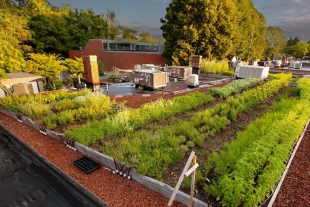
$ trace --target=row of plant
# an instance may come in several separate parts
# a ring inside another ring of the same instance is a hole
[[[291,75],[280,74],[278,80],[274,79],[261,86],[255,88],[233,97],[229,97],[226,102],[216,105],[216,106],[193,115],[189,121],[178,120],[163,127],[157,126],[152,128],[147,131],[143,130],[132,133],[128,133],[114,142],[105,142],[102,151],[106,154],[119,160],[124,163],[134,165],[141,174],[150,176],[160,180],[167,167],[175,163],[184,157],[185,153],[195,146],[201,146],[206,138],[214,133],[223,129],[239,114],[250,107],[254,107],[280,89],[290,79]]]
[[[70,137],[83,144],[91,144],[95,141],[101,139],[105,137],[119,134],[136,129],[152,121],[157,121],[174,115],[196,107],[208,102],[212,101],[214,99],[209,95],[207,95],[197,92],[190,94],[186,96],[178,97],[172,100],[165,100],[161,99],[156,101],[152,103],[146,104],[137,109],[129,109],[119,112],[115,116],[111,116],[102,121],[95,121],[86,125],[65,132],[66,135]],[[235,92],[245,89],[254,85],[262,81],[259,79],[240,79],[229,83],[230,85],[228,88]],[[63,116],[55,116],[55,120],[60,120]],[[84,132],[87,131],[87,135],[80,132]],[[66,112],[64,116],[68,116]],[[220,87],[218,90],[221,91]],[[46,124],[50,123],[44,122]],[[97,129],[95,131],[92,129]]]
[[[80,91],[74,92],[62,91],[58,91],[54,93],[50,92],[41,94],[43,93],[32,95],[34,94],[27,94],[21,95],[13,94],[10,96],[0,99],[0,107],[11,111],[17,113],[22,113],[32,118],[39,116],[41,117],[46,115],[52,113],[50,105],[58,102],[65,99],[69,99],[71,100],[78,96],[82,96],[93,93],[89,90],[82,90]]]
[[[258,83],[262,82],[262,80],[257,78],[249,78],[247,79],[238,79],[231,82],[222,87],[210,88],[208,90],[209,93],[214,96],[222,97],[226,98],[232,94],[248,88],[258,84]]]
[[[211,102],[214,98],[210,95],[199,92],[196,91],[185,96],[181,96],[170,100],[160,99],[154,102],[145,104],[139,108],[135,109],[131,109],[129,108],[119,112],[117,114],[110,116],[105,119],[101,121],[94,121],[80,127],[75,128],[69,131],[65,131],[65,135],[83,144],[88,145],[93,143],[96,141],[106,137],[116,135],[130,131],[131,131],[153,121],[158,121],[197,107],[205,103]]]
[[[220,201],[222,206],[257,206],[273,192],[276,184],[280,179],[285,168],[285,164],[291,152],[293,147],[303,130],[305,125],[309,119],[310,113],[310,107],[309,103],[310,97],[308,90],[310,83],[310,79],[301,79],[299,89],[301,93],[300,99],[295,99],[289,98],[283,99],[280,103],[273,106],[272,112],[268,113],[248,126],[246,130],[240,132],[233,143],[226,144],[224,149],[220,154],[216,153],[212,154],[206,167],[207,173],[212,174],[214,178],[211,184],[205,186],[206,191],[215,197]]]
[[[58,102],[53,104],[51,107],[54,113],[50,114],[46,114],[46,116],[41,119],[41,123],[49,129],[54,129],[59,125],[63,126],[75,121],[79,121],[84,119],[89,120],[89,119],[94,120],[106,117],[110,114],[115,114],[117,109],[121,109],[121,105],[117,105],[114,100],[111,102],[109,97],[101,93],[91,93],[93,94],[88,94],[84,96],[78,96],[73,99],[64,99]]]

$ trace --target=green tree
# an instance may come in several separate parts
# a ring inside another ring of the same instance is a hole
[[[272,53],[276,54],[275,55],[284,53],[283,52],[283,50],[286,44],[286,39],[284,35],[283,30],[278,27],[276,27],[268,26],[265,35],[265,39],[267,47],[265,54],[267,57],[271,56]]]
[[[308,54],[309,50],[309,44],[307,43],[301,42],[297,42],[297,43],[291,46],[285,48],[285,53],[286,53],[293,56],[299,57],[306,56],[304,55]]]
[[[29,27],[32,33],[32,40],[28,44],[33,47],[34,52],[39,53],[56,54],[60,54],[65,57],[67,56],[67,52],[70,47],[72,43],[72,38],[69,33],[66,27],[67,23],[64,18],[56,16],[50,16],[50,17],[43,15],[39,15],[30,19],[29,23]]]
[[[260,54],[264,49],[264,45],[262,39],[259,35],[264,30],[264,26],[259,26],[265,24],[265,20],[261,14],[256,10],[250,0],[236,1],[225,0],[223,1],[201,0],[173,0],[167,8],[165,18],[160,20],[162,24],[163,36],[165,39],[165,48],[162,55],[167,58],[167,64],[180,65],[188,65],[192,54],[198,54],[206,58],[224,59],[229,54],[238,54],[246,56],[252,38],[252,47],[254,48],[258,43],[263,45],[259,49]],[[253,23],[256,28],[253,38],[252,37],[252,28]],[[244,19],[248,12],[251,12],[251,18]]]
[[[262,34],[264,34],[266,29],[265,24],[266,21],[263,15],[257,11],[253,4],[251,0],[237,0],[239,1],[234,1],[237,6],[236,19],[237,17],[236,24],[237,24],[236,33],[233,40],[234,44],[232,54],[236,55],[244,60],[250,61],[251,59],[256,58],[263,56],[265,51],[266,45],[264,38]]]
[[[153,36],[148,32],[141,32],[139,35],[139,42],[152,43],[160,43],[160,40],[157,38]]]
[[[67,68],[68,72],[69,70],[70,72],[74,78],[77,78],[78,76],[83,74],[84,72],[84,67],[82,58],[78,58],[70,59],[72,58],[67,58],[64,63],[64,64]]]
[[[299,42],[300,42],[300,38],[296,37],[293,39],[292,40],[292,36],[287,42],[286,46],[289,46],[287,47],[295,45]]]
[[[138,40],[137,35],[138,37],[138,32],[134,30],[127,28],[122,28],[122,38],[127,41],[130,42],[137,42]]]
[[[121,34],[121,28],[117,20],[116,19],[116,15],[114,11],[108,8],[108,9],[105,15],[103,14],[102,13],[101,18],[105,19],[107,23],[108,27],[109,35],[109,39],[117,39]]]
[[[102,19],[99,15],[95,15],[92,10],[83,11],[82,9],[80,12],[77,9],[68,11],[67,7],[65,5],[59,12],[57,15],[52,15],[48,16],[44,15],[37,15],[30,19],[29,24],[29,28],[31,29],[33,38],[30,44],[34,49],[34,52],[44,53],[51,54],[49,53],[60,54],[64,57],[67,57],[68,55],[67,51],[71,49],[77,49],[84,48],[89,40],[89,39],[102,38],[108,38],[108,30],[106,21]]]
[[[0,79],[6,77],[6,73],[11,72],[15,72],[22,71],[25,66],[24,54],[29,48],[22,45],[23,42],[29,40],[30,34],[26,27],[27,23],[27,19],[20,15],[19,16],[20,12],[13,3],[11,5],[11,1],[0,2],[3,3],[0,8],[0,48]]]
[[[45,78],[47,83],[54,84],[54,81],[59,79],[59,76],[61,72],[67,70],[67,67],[61,63],[61,59],[58,55],[52,54],[46,55],[48,54],[39,54],[31,53],[29,54],[28,55],[27,66],[25,70],[25,72],[36,74],[44,77]]]

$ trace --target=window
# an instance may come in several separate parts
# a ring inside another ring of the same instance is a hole
[[[108,44],[107,43],[103,43],[103,50],[108,50]]]
[[[116,50],[116,44],[115,43],[111,43],[109,44],[110,50]]]
[[[122,49],[126,50],[130,50],[131,49],[130,44],[124,44],[124,48]]]

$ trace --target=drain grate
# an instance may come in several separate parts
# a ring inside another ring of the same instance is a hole
[[[86,173],[88,174],[96,170],[100,167],[100,165],[91,160],[85,156],[73,162],[75,166],[76,166],[82,170]]]

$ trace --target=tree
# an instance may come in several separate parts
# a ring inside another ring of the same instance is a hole
[[[70,72],[74,78],[76,78],[80,75],[84,73],[84,67],[82,58],[78,58],[70,59],[72,58],[67,58],[64,63],[64,64]]]
[[[232,53],[237,56],[245,60],[249,61],[254,58],[259,58],[264,55],[265,47],[266,49],[266,44],[264,38],[262,34],[264,34],[266,29],[265,26],[266,21],[263,15],[257,11],[253,4],[251,0],[237,0],[239,1],[234,1],[237,6],[236,21],[237,27],[235,36],[233,40],[234,44]]]
[[[137,36],[138,32],[134,30],[127,28],[123,28],[122,31],[122,38],[127,41],[130,42],[137,42],[138,40]]]
[[[159,43],[160,41],[159,39],[153,36],[148,32],[141,32],[139,35],[139,42],[152,43]]]
[[[279,27],[276,27],[268,26],[265,35],[265,39],[267,47],[265,54],[267,57],[271,56],[272,53],[276,54],[280,54],[283,53],[283,50],[286,44],[286,39],[283,32]]]
[[[295,45],[299,42],[300,42],[300,38],[296,37],[294,39],[290,38],[287,42],[286,46],[289,46],[287,47]]]
[[[50,16],[50,17],[42,15],[38,15],[32,18],[31,18],[28,25],[31,30],[32,34],[32,40],[27,43],[33,47],[34,52],[39,53],[56,54],[60,54],[65,57],[67,56],[67,52],[72,44],[72,38],[69,33],[66,27],[67,23],[64,18],[56,16]]]
[[[95,15],[92,10],[83,11],[83,10],[79,12],[76,8],[74,11],[69,10],[68,12],[67,7],[63,7],[63,11],[66,11],[61,15],[52,15],[48,16],[42,15],[38,15],[31,18],[28,25],[32,32],[32,40],[28,44],[34,48],[34,52],[45,53],[49,54],[51,53],[56,54],[60,54],[64,57],[68,56],[67,50],[84,48],[89,40],[90,39],[101,38],[105,38],[109,36],[106,21],[102,19],[99,15]]]
[[[60,72],[64,71],[68,68],[67,67],[61,63],[61,59],[59,55],[51,54],[48,55],[44,54],[39,54],[32,53],[28,54],[27,66],[25,70],[25,72],[36,74],[44,77],[45,78],[47,83],[53,84],[55,80],[59,79]]]
[[[117,39],[121,33],[121,28],[118,22],[115,17],[116,17],[116,15],[114,11],[108,8],[107,13],[105,15],[103,14],[100,16],[104,19],[105,19],[108,25],[109,37],[109,39]]]
[[[169,5],[166,10],[165,18],[160,20],[162,24],[163,36],[165,39],[165,48],[162,55],[167,58],[167,64],[188,65],[192,54],[198,54],[203,56],[203,58],[209,58],[222,59],[232,53],[234,54],[238,53],[244,56],[248,53],[249,44],[252,36],[252,26],[249,27],[250,23],[256,25],[255,35],[252,44],[253,48],[257,44],[261,44],[262,40],[258,34],[265,28],[259,24],[265,24],[265,20],[261,14],[256,11],[250,0],[245,0],[241,1],[237,0],[233,1],[227,0],[222,1],[202,0],[174,0]],[[250,7],[251,17],[247,19],[246,24],[241,17],[248,16],[244,13],[249,12]],[[241,4],[240,9],[236,6]],[[264,43],[263,50],[258,51],[264,51]],[[246,8],[246,2],[248,5]]]
[[[296,57],[301,57],[306,55],[307,53],[308,55],[309,49],[309,44],[307,43],[301,42],[297,42],[297,43],[291,46],[285,48],[285,53],[292,55]]]
[[[24,17],[19,15],[19,12],[17,8],[7,2],[7,4],[3,4],[0,8],[0,52],[1,50],[0,57],[0,79],[4,78],[8,72],[17,72],[22,71],[25,66],[24,54],[29,48],[22,46],[22,43],[28,39],[29,39],[30,35],[29,31],[26,28],[27,21]]]

